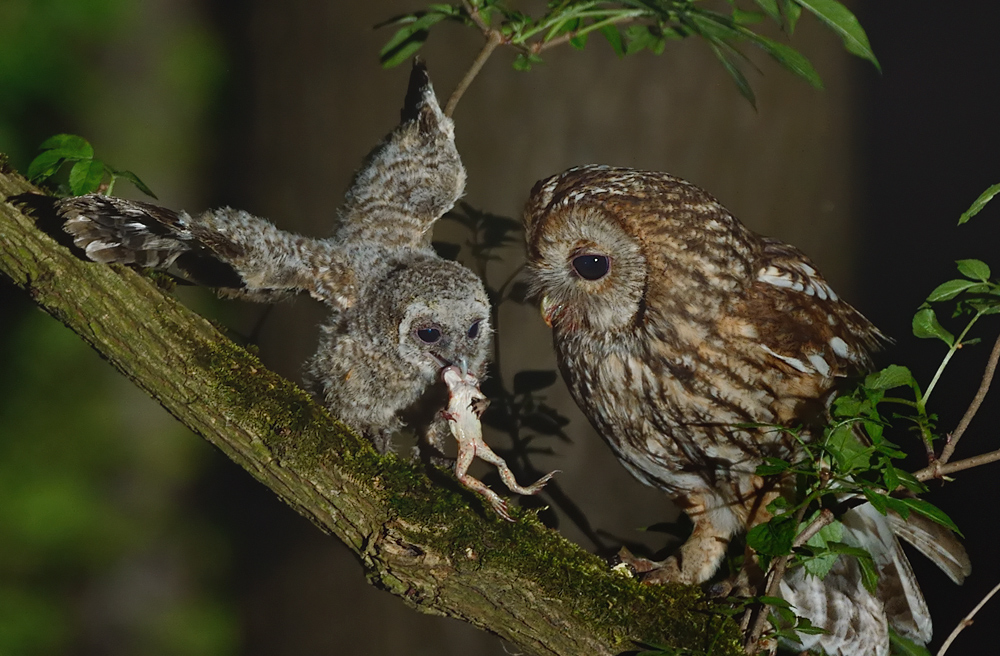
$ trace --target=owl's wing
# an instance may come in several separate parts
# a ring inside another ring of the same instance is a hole
[[[304,291],[336,308],[350,307],[354,300],[354,276],[327,241],[306,238],[279,230],[269,222],[242,211],[225,208],[207,212],[197,218],[151,204],[93,194],[56,201],[54,208],[66,231],[91,260],[100,262],[130,264],[167,270],[198,284],[216,288],[226,294],[258,301],[272,301],[288,295]]]
[[[773,239],[761,238],[762,246],[742,313],[755,329],[760,346],[773,360],[800,373],[823,377],[842,376],[858,371],[869,364],[869,354],[887,340],[861,313],[840,298],[818,272],[806,256],[793,247]]]
[[[435,221],[452,208],[464,190],[466,175],[454,142],[454,124],[440,109],[424,64],[418,60],[414,63],[399,125],[367,156],[348,189],[341,212],[337,240],[345,243],[374,244],[385,247],[425,248],[430,246],[431,230]]]

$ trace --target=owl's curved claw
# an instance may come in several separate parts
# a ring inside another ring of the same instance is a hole
[[[627,567],[643,584],[661,584],[680,580],[680,569],[676,558],[672,556],[662,561],[656,561],[649,559],[635,556],[623,545],[616,555],[617,561]]]

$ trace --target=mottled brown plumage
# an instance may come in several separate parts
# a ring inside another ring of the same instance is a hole
[[[835,293],[798,249],[749,231],[704,190],[667,174],[587,165],[537,183],[525,211],[529,271],[547,322],[552,325],[559,366],[574,398],[625,467],[641,481],[664,490],[693,520],[693,533],[674,556],[659,565],[647,579],[698,584],[713,576],[733,536],[771,517],[765,506],[782,492],[783,481],[764,480],[754,472],[765,456],[795,459],[799,445],[792,433],[773,426],[801,427],[806,440],[823,424],[836,379],[863,369],[882,335],[867,319]],[[864,591],[856,568],[846,564],[838,582],[822,582],[793,573],[783,591],[817,624],[835,632],[812,642],[832,654],[883,653],[887,648],[885,603]],[[912,573],[893,535],[871,547],[862,526],[855,541],[873,549],[884,575],[912,580]],[[916,621],[890,620],[898,631],[926,643],[931,624],[915,581],[905,615],[917,615]],[[833,622],[825,596],[846,588],[855,592],[853,609]],[[865,520],[888,525],[885,516],[867,514]]]

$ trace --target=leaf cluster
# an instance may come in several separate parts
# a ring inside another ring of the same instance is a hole
[[[913,317],[913,332],[916,337],[938,339],[946,344],[949,350],[925,391],[906,366],[892,365],[868,375],[864,380],[832,402],[829,421],[819,441],[799,440],[799,457],[795,462],[777,457],[766,458],[755,470],[758,475],[793,481],[794,494],[778,497],[768,507],[775,517],[747,532],[747,545],[757,553],[763,567],[778,558],[788,558],[788,567],[802,566],[809,575],[825,578],[840,557],[856,558],[865,587],[874,592],[878,583],[878,573],[870,554],[845,540],[845,528],[838,518],[857,504],[868,503],[881,514],[893,512],[905,519],[914,512],[961,535],[957,526],[942,510],[917,496],[927,490],[917,477],[895,465],[906,453],[885,436],[892,422],[903,420],[922,441],[930,461],[934,461],[940,436],[936,432],[936,416],[928,412],[927,403],[933,389],[957,349],[979,341],[966,336],[980,317],[1000,313],[1000,283],[993,281],[990,267],[982,260],[966,259],[956,262],[960,276],[936,286]],[[772,611],[773,636],[794,640],[794,633],[807,633],[783,600],[759,597],[741,603],[767,604]],[[957,337],[939,322],[933,304],[954,302],[953,317],[970,317]],[[996,184],[981,195],[961,217],[959,225],[976,215],[1000,190]],[[897,637],[893,639],[894,648],[906,653],[925,654],[927,650]]]
[[[525,70],[542,61],[541,53],[549,48],[566,43],[577,49],[584,49],[591,34],[600,34],[620,58],[646,50],[656,54],[664,52],[667,42],[696,36],[707,44],[748,101],[755,105],[755,95],[741,67],[751,62],[741,47],[749,44],[763,51],[785,68],[817,88],[822,88],[821,79],[808,59],[792,47],[763,35],[756,26],[769,20],[791,37],[803,10],[809,12],[840,37],[848,51],[879,66],[865,32],[853,14],[837,0],[755,0],[751,9],[742,8],[737,0],[727,0],[728,12],[709,9],[699,0],[552,0],[543,15],[533,16],[512,8],[503,0],[465,0],[459,3],[430,5],[424,10],[392,18],[379,26],[396,26],[396,31],[378,54],[385,67],[395,66],[411,58],[425,43],[432,27],[442,23],[458,23],[482,31],[485,36],[515,50],[514,69]]]
[[[83,137],[69,134],[57,134],[44,141],[39,148],[42,152],[30,163],[27,173],[28,179],[37,184],[48,181],[60,171],[64,165],[70,165],[68,176],[68,187],[63,190],[75,196],[99,192],[109,195],[113,193],[115,183],[120,178],[127,180],[148,196],[157,198],[150,188],[132,171],[117,169],[96,158],[92,145]]]

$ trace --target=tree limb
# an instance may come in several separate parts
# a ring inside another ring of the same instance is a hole
[[[0,273],[28,293],[39,307],[66,325],[184,424],[205,438],[324,531],[338,537],[357,554],[372,581],[420,611],[459,618],[501,636],[523,650],[538,654],[607,655],[634,649],[636,641],[672,645],[715,655],[740,654],[738,629],[732,621],[717,614],[696,588],[643,585],[609,570],[604,562],[541,525],[530,513],[518,513],[520,520],[512,524],[501,520],[445,473],[430,471],[393,455],[382,457],[292,383],[263,368],[258,359],[234,344],[205,320],[162,292],[151,280],[127,268],[89,263],[37,228],[33,219],[8,202],[0,202]],[[0,158],[0,199],[35,190]]]

